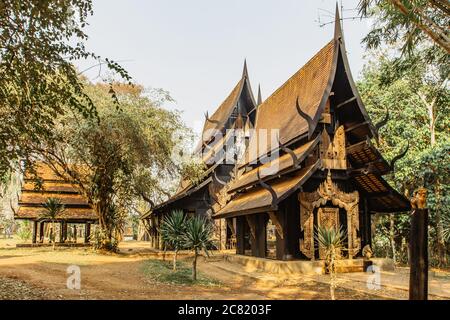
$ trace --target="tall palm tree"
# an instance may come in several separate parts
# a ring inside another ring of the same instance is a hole
[[[187,220],[186,229],[183,238],[184,242],[184,246],[188,249],[194,250],[194,257],[192,267],[192,277],[194,281],[197,279],[197,259],[200,251],[203,251],[208,257],[209,255],[208,249],[212,247],[212,243],[213,227],[211,223],[204,217],[197,216]]]
[[[175,210],[169,215],[165,217],[161,226],[160,231],[164,244],[169,244],[173,248],[175,252],[173,260],[173,271],[176,271],[177,263],[177,259],[178,251],[183,248],[183,244],[184,242],[183,237],[185,232],[186,226],[186,220],[183,211],[179,210]]]
[[[344,240],[347,236],[340,226],[339,229],[332,227],[333,228],[318,227],[316,231],[316,236],[319,246],[324,249],[325,255],[325,262],[326,270],[330,275],[330,288],[331,300],[335,300],[335,288],[337,287],[336,270],[336,261],[341,258],[341,253],[344,248]]]
[[[58,198],[48,198],[45,203],[44,206],[46,210],[41,216],[42,219],[50,220],[52,224],[52,232],[53,250],[55,250],[56,236],[55,229],[56,231],[55,224],[57,221],[58,216],[64,212],[65,208],[65,207]]]

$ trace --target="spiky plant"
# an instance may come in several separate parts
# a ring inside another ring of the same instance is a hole
[[[52,224],[52,228],[53,232],[51,241],[53,241],[53,250],[55,250],[56,239],[56,235],[55,230],[56,232],[55,224],[59,215],[63,213],[65,210],[65,206],[61,203],[60,199],[54,198],[48,198],[45,203],[44,207],[46,210],[41,216],[42,219],[49,220]]]
[[[188,219],[185,232],[183,238],[184,242],[184,246],[188,249],[194,250],[194,257],[192,267],[192,277],[194,281],[197,279],[197,259],[200,252],[203,251],[207,257],[209,254],[208,249],[213,245],[211,239],[213,235],[213,224],[204,217],[197,216],[192,218]]]
[[[186,219],[182,210],[176,210],[171,212],[172,213],[165,217],[161,226],[160,231],[165,247],[166,247],[166,244],[170,245],[175,251],[173,259],[173,270],[176,271],[177,265],[177,257],[179,250],[183,248],[184,240],[183,236],[185,232],[186,226]]]
[[[324,250],[325,254],[325,264],[327,272],[330,274],[330,288],[331,300],[335,300],[335,290],[337,286],[336,271],[336,261],[341,258],[341,253],[344,248],[344,241],[347,236],[340,225],[339,229],[332,227],[333,228],[319,227],[316,230],[316,236],[319,246]]]

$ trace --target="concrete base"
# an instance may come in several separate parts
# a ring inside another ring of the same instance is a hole
[[[311,261],[302,260],[286,261],[274,260],[249,256],[227,254],[229,255],[224,255],[224,259],[229,262],[243,265],[244,271],[248,272],[261,271],[276,274],[290,275],[297,274],[317,275],[318,274],[325,274],[325,264],[323,260]],[[364,259],[345,259],[337,261],[337,273],[356,272],[364,272]],[[373,259],[373,264],[378,266],[383,270],[388,270],[394,265],[389,263],[388,259]]]

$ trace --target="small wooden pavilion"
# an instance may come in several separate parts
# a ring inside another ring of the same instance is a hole
[[[36,171],[37,179],[28,172],[25,173],[19,198],[19,206],[14,215],[14,219],[29,220],[33,223],[32,244],[43,243],[46,227],[50,223],[49,219],[44,217],[46,210],[44,206],[48,198],[54,198],[59,199],[64,206],[64,211],[57,217],[56,221],[59,225],[59,236],[54,239],[59,238],[59,243],[64,243],[68,242],[68,227],[71,226],[73,236],[71,242],[76,242],[77,236],[84,235],[84,243],[89,243],[91,231],[91,224],[97,223],[98,219],[93,209],[86,199],[77,189],[73,182],[67,181],[58,175],[54,173],[50,167],[40,161],[36,166]],[[78,224],[84,224],[84,231],[77,230]],[[56,229],[51,231],[56,233]]]

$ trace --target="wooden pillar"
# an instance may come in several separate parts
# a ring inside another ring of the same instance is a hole
[[[89,243],[90,239],[91,225],[89,222],[86,222],[85,225],[85,236],[84,243]]]
[[[76,244],[77,240],[77,227],[75,223],[73,226],[73,233],[74,241]]]
[[[265,228],[266,214],[255,214],[251,215],[247,215],[246,218],[250,228],[251,234],[251,245],[252,255],[256,257],[260,257],[264,258],[266,255],[266,232]]]
[[[66,242],[67,238],[67,231],[68,223],[65,221],[63,221],[62,224],[62,228],[63,232],[62,233],[63,237],[62,238],[62,242]]]
[[[244,216],[240,216],[236,218],[236,254],[239,254],[244,255],[245,253],[245,225],[246,221]]]
[[[300,238],[300,216],[298,213],[300,210],[299,203],[295,195],[288,198],[280,204],[279,209],[274,213],[278,221],[280,232],[282,229],[282,237],[279,231],[277,231],[276,236],[277,241],[276,246],[276,258],[279,260],[291,260],[301,257],[299,240]]]
[[[60,224],[59,237],[59,241],[60,243],[64,243],[64,221],[61,221]]]
[[[428,209],[414,209],[411,215],[410,250],[410,273],[409,296],[409,300],[427,300],[428,296],[428,216]]]
[[[39,221],[39,242],[42,243],[44,242],[44,228],[45,222],[41,221],[40,223]]]
[[[38,222],[37,221],[33,221],[33,225],[32,238],[32,242],[34,245],[37,241]]]

